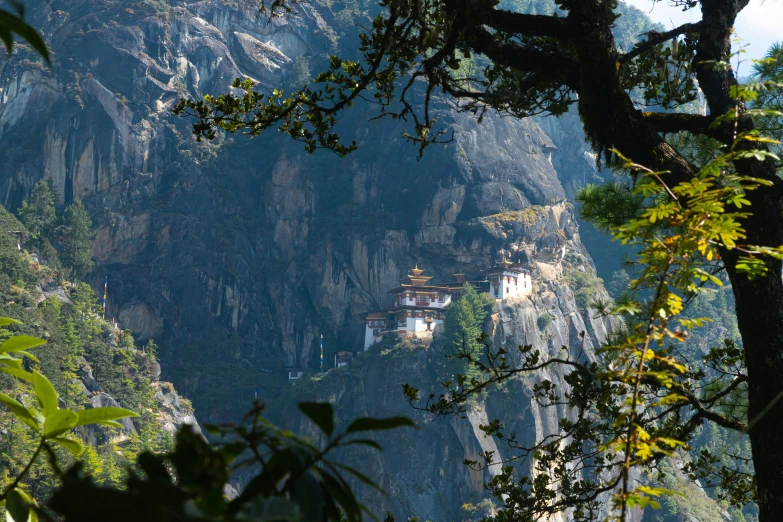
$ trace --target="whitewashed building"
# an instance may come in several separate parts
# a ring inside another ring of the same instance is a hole
[[[416,266],[409,273],[401,285],[389,291],[395,298],[393,305],[383,311],[368,313],[365,318],[365,338],[364,349],[366,350],[373,344],[380,341],[385,334],[414,335],[421,337],[431,337],[437,328],[444,321],[443,309],[450,304],[456,288],[446,285],[440,286],[427,284],[432,277],[422,275],[424,271]]]
[[[416,266],[409,273],[401,285],[389,291],[394,297],[394,302],[386,309],[365,314],[365,327],[364,350],[381,341],[384,335],[389,334],[430,338],[444,321],[444,310],[461,291],[466,281],[464,274],[454,274],[456,281],[441,285],[428,284],[433,277],[423,275],[424,271]],[[500,300],[530,294],[532,290],[531,271],[528,267],[508,261],[504,258],[487,275],[485,281],[468,281],[478,292],[488,292],[495,298]]]
[[[508,260],[504,257],[493,270],[488,273],[489,285],[489,291],[492,296],[499,300],[522,296],[532,293],[532,287],[531,270],[527,267],[519,264],[515,264]]]

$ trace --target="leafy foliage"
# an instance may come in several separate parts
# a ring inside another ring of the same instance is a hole
[[[352,477],[369,486],[379,488],[376,484],[357,470],[334,461],[331,457],[339,448],[359,444],[379,451],[379,446],[366,436],[366,432],[414,425],[406,418],[375,419],[357,419],[343,433],[335,434],[332,406],[324,403],[303,403],[298,407],[321,430],[327,442],[321,450],[310,441],[273,425],[261,417],[264,407],[257,403],[239,425],[212,426],[208,430],[221,441],[213,447],[187,426],[178,433],[174,450],[164,454],[142,453],[137,463],[143,474],[131,474],[122,490],[98,487],[86,473],[83,465],[77,465],[64,475],[63,486],[54,495],[50,507],[65,520],[91,521],[186,520],[303,520],[360,521],[366,510],[355,497],[346,479]],[[258,470],[241,494],[231,500],[224,495],[224,488],[231,474],[248,467]]]
[[[92,265],[92,234],[91,229],[92,221],[81,202],[77,200],[66,208],[63,214],[59,231],[61,249],[60,254],[63,265],[70,268],[74,276],[80,279],[90,272]]]
[[[25,6],[20,2],[9,0],[3,3],[9,4],[13,9],[11,11],[4,9],[0,9],[0,37],[9,55],[12,53],[15,36],[20,37],[24,40],[49,63],[49,52],[43,40],[33,27],[26,23],[24,19],[25,13]]]
[[[7,338],[0,346],[0,371],[26,383],[32,388],[35,404],[27,404],[7,394],[0,392],[0,402],[18,421],[27,426],[36,441],[36,448],[19,474],[12,479],[3,479],[0,491],[0,504],[15,521],[37,521],[40,507],[37,501],[21,484],[38,460],[45,454],[49,457],[51,465],[56,472],[60,473],[55,448],[60,447],[77,457],[85,450],[82,441],[73,435],[73,430],[78,426],[101,424],[114,427],[119,426],[115,420],[137,415],[131,411],[121,408],[99,408],[77,411],[60,407],[58,394],[50,381],[38,371],[26,371],[22,360],[27,359],[35,362],[39,361],[29,350],[46,343],[43,339],[30,336],[18,335]],[[17,320],[0,317],[0,327],[19,324]]]
[[[61,216],[57,216],[54,190],[50,181],[40,180],[35,186],[29,199],[23,203],[18,212],[24,226],[25,245],[34,249],[44,263],[53,268],[59,268],[61,263],[64,269],[63,276],[73,276],[78,279],[83,278],[92,268],[91,254],[92,250],[92,221],[81,202],[77,200],[65,208]]]
[[[783,44],[777,43],[771,46],[764,60],[754,64],[751,80],[758,88],[758,92],[752,106],[767,110],[758,115],[758,129],[762,134],[783,141]]]

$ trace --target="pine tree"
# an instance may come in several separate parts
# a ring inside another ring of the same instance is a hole
[[[613,274],[611,280],[607,286],[607,289],[612,297],[618,300],[629,287],[630,283],[630,275],[623,269],[611,273]]]
[[[461,297],[447,306],[445,310],[444,329],[447,342],[453,342],[457,353],[463,353],[477,354],[482,345],[480,339],[484,322],[488,313],[488,307],[494,300],[487,294],[479,294],[469,283],[465,283],[461,292]],[[477,376],[475,366],[461,361],[456,368],[449,367],[448,371],[459,373],[469,378]]]
[[[77,200],[67,207],[62,217],[62,223],[59,228],[60,233],[61,259],[63,266],[71,270],[73,276],[77,279],[83,278],[92,268],[91,250],[92,246],[92,234],[91,230],[92,222],[81,201]]]
[[[43,246],[45,241],[50,241],[55,229],[56,220],[55,195],[50,181],[41,180],[36,183],[29,199],[23,203],[18,212],[20,219],[28,232],[27,243],[39,249]]]
[[[87,444],[85,449],[80,459],[84,466],[84,469],[86,473],[93,477],[102,478],[104,471],[104,463],[102,458],[101,458],[93,445]]]

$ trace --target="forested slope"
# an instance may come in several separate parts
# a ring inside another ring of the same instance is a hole
[[[0,316],[16,319],[23,325],[0,328],[0,339],[21,334],[41,337],[48,342],[34,351],[41,363],[25,362],[29,370],[37,369],[50,380],[67,407],[76,410],[94,407],[121,406],[140,413],[140,417],[121,420],[121,431],[97,426],[80,428],[79,436],[89,443],[81,458],[99,483],[119,485],[125,476],[127,466],[144,450],[160,451],[171,446],[174,429],[184,423],[196,424],[191,406],[177,395],[170,383],[159,382],[160,367],[154,342],[148,341],[144,346],[136,346],[130,331],[123,331],[100,318],[100,306],[92,290],[84,283],[71,284],[60,279],[57,271],[34,260],[30,252],[18,249],[15,231],[28,232],[17,219],[0,206]],[[35,450],[37,437],[5,408],[0,408],[0,468],[11,477],[17,476]],[[41,460],[33,469],[26,482],[36,497],[45,499],[57,482],[50,466]],[[24,382],[0,372],[0,391],[23,401],[31,400],[31,389]],[[73,462],[68,453],[62,451],[62,464]]]

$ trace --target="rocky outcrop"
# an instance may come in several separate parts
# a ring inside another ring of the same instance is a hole
[[[154,398],[157,403],[154,412],[157,424],[162,431],[174,435],[181,426],[190,425],[198,434],[202,432],[191,405],[188,401],[181,398],[171,383],[156,381],[160,374],[160,366],[154,359],[148,369],[154,392]],[[93,374],[93,369],[84,357],[79,357],[78,362],[76,383],[80,385],[87,407],[97,408],[106,407],[122,407],[110,394],[103,390]],[[115,443],[121,442],[138,433],[136,428],[130,418],[123,418],[118,420],[122,427],[119,431],[110,430],[97,426],[92,426],[87,429],[86,438],[91,444],[95,445],[99,442],[109,440]],[[115,332],[111,330],[106,343],[116,349],[117,345]]]
[[[295,386],[288,402],[272,412],[301,433],[317,436],[317,431],[304,419],[294,420],[295,402],[312,400],[329,401],[334,405],[339,425],[344,426],[356,417],[405,415],[414,419],[420,429],[372,434],[385,450],[381,453],[352,451],[341,456],[378,482],[390,495],[388,499],[366,490],[361,493],[376,514],[391,510],[398,520],[416,516],[424,520],[462,520],[471,518],[459,508],[466,504],[477,504],[486,494],[483,486],[499,469],[499,464],[480,470],[473,470],[463,464],[464,460],[481,461],[480,454],[491,451],[499,463],[515,454],[504,444],[486,436],[479,427],[494,419],[501,419],[509,432],[516,432],[519,443],[529,445],[559,430],[558,420],[570,414],[561,407],[544,407],[533,399],[533,386],[545,379],[561,384],[567,370],[554,366],[544,372],[520,376],[472,402],[467,417],[436,418],[409,407],[400,390],[405,382],[419,388],[423,398],[438,392],[445,360],[441,348],[434,348],[421,341],[404,341],[394,346],[377,346],[355,358],[350,366],[330,370],[323,376]],[[566,350],[576,357],[593,358],[595,346],[605,341],[606,332],[617,326],[578,307],[571,287],[555,280],[546,290],[542,285],[534,295],[497,302],[489,317],[486,330],[493,345],[512,348],[510,354],[518,353],[515,346],[530,345],[544,357],[561,356]],[[545,313],[552,321],[543,326],[538,320]]]
[[[172,435],[176,433],[178,429],[185,425],[192,426],[196,432],[202,432],[190,403],[185,405],[171,383],[163,382],[158,382],[153,384],[155,391],[155,398],[158,403],[158,418],[164,430]]]

